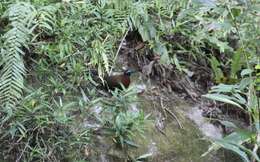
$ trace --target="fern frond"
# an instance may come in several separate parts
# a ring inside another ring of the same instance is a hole
[[[11,28],[3,37],[4,43],[2,48],[1,46],[0,57],[2,68],[0,72],[1,76],[0,77],[0,102],[2,107],[9,109],[13,109],[19,100],[22,96],[22,92],[24,87],[23,82],[24,81],[25,69],[23,61],[23,57],[24,53],[23,48],[26,47],[30,39],[33,24],[33,20],[35,15],[35,10],[33,6],[27,3],[17,3],[10,6],[8,10],[5,12],[4,16],[8,18],[10,22]]]
[[[52,31],[55,25],[56,18],[55,13],[56,15],[57,8],[55,6],[49,5],[51,6],[45,6],[38,9],[37,15],[38,19],[37,17],[37,23],[39,28],[44,30],[47,31]]]

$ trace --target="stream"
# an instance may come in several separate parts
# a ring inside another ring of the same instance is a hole
[[[136,136],[134,140],[139,147],[128,150],[131,157],[138,157],[145,154],[149,156],[147,161],[152,162],[217,162],[240,162],[235,156],[222,150],[209,154],[204,157],[200,157],[206,151],[210,145],[209,139],[222,138],[222,130],[209,122],[208,120],[204,118],[198,104],[195,104],[179,96],[173,92],[168,92],[162,88],[160,88],[149,82],[143,80],[140,74],[137,74],[132,77],[132,81],[131,86],[135,86],[145,92],[139,96],[139,103],[133,103],[131,107],[133,111],[137,111],[141,109],[147,114],[151,114],[149,122],[145,125],[146,129],[144,137]],[[91,162],[121,162],[125,161],[124,153],[120,150],[113,147],[113,142],[105,137],[97,136],[95,143],[95,154],[90,159]],[[95,107],[93,111],[98,111],[100,108]],[[84,123],[88,127],[94,124]]]

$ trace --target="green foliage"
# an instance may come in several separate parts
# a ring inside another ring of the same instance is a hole
[[[58,6],[50,5],[48,6],[44,6],[39,8],[37,14],[37,21],[38,29],[47,34],[51,34],[53,32],[55,25],[56,27],[56,22],[57,18],[56,17],[56,13],[58,9]],[[39,31],[38,35],[39,34],[44,34]]]
[[[221,82],[221,81],[224,77],[224,75],[221,69],[220,70],[220,66],[221,66],[219,62],[216,58],[215,56],[211,56],[210,63],[211,63],[211,67],[213,71],[215,76],[215,80],[217,83]]]
[[[238,80],[239,76],[237,75],[241,68],[244,64],[242,62],[242,52],[238,50],[233,55],[232,59],[229,61],[231,61],[230,70],[230,75],[226,76],[224,76],[224,74],[221,68],[220,67],[222,66],[219,62],[215,56],[211,56],[210,61],[212,70],[213,70],[215,78],[215,82],[218,83],[232,83],[237,80]]]
[[[259,124],[260,120],[259,116],[260,112],[259,105],[259,99],[257,96],[257,89],[254,88],[255,82],[257,81],[257,77],[253,78],[249,76],[246,76],[239,83],[231,85],[220,84],[216,86],[213,86],[209,94],[204,95],[204,97],[229,104],[239,108],[243,111],[249,115],[252,120],[250,120],[250,131],[236,128],[234,133],[227,136],[220,140],[213,141],[213,145],[209,148],[208,152],[203,155],[205,155],[211,151],[219,149],[221,147],[232,151],[236,153],[245,161],[249,162],[249,159],[254,159],[259,162],[259,156],[257,155],[257,151],[259,147],[258,145],[259,135]],[[244,146],[245,143],[250,144],[255,147],[251,150]],[[241,71],[243,77],[246,73],[245,71]]]
[[[88,131],[81,127],[77,126],[77,129],[74,128],[75,124],[75,117],[71,115],[76,106],[75,103],[63,103],[61,99],[60,102],[53,101],[49,101],[47,94],[41,89],[30,89],[26,90],[26,94],[27,94],[10,119],[5,122],[9,124],[1,125],[1,130],[6,130],[0,132],[0,138],[2,149],[0,157],[8,161],[13,161],[17,160],[26,161],[60,161],[57,159],[76,159],[81,158],[82,154],[80,153],[85,145],[89,142],[89,135]]]
[[[24,48],[28,48],[28,44],[30,40],[31,35],[34,28],[33,24],[33,20],[35,16],[35,8],[31,5],[27,3],[17,3],[10,6],[7,11],[6,10],[2,18],[8,18],[10,22],[11,29],[3,35],[4,42],[1,48],[0,59],[0,64],[3,68],[1,69],[0,86],[0,95],[1,107],[8,111],[10,116],[10,111],[14,108],[18,101],[18,100],[22,98],[22,93],[24,80],[25,70],[23,59],[23,57],[25,54]]]
[[[233,78],[237,78],[237,75],[236,75],[239,70],[241,70],[242,62],[241,64],[242,60],[241,62],[242,58],[242,52],[238,50],[238,51],[235,52],[232,59],[231,68],[231,72],[230,77]]]
[[[258,95],[259,98],[260,90],[260,62],[259,64],[255,66],[256,76],[256,88]]]
[[[104,66],[105,71],[108,73],[109,73],[109,59],[108,59],[106,47],[104,47],[104,45],[106,42],[103,43],[97,40],[98,41],[93,41],[92,44],[92,48],[95,49],[92,54],[93,58],[92,56],[91,61],[94,65]],[[98,68],[101,69],[101,67]]]
[[[144,133],[142,128],[143,124],[145,118],[143,113],[141,112],[126,112],[124,113],[120,112],[120,113],[116,115],[115,120],[111,122],[113,123],[108,123],[108,125],[112,124],[112,128],[107,128],[107,130],[113,137],[113,141],[114,139],[116,143],[121,145],[122,148],[126,148],[127,146],[125,145],[132,146],[136,146],[133,141],[132,143],[132,137],[136,135],[136,133]]]
[[[112,99],[103,102],[104,110],[105,108],[103,119],[102,117],[102,122],[107,133],[113,138],[114,142],[124,149],[127,149],[128,146],[132,146],[137,147],[137,146],[132,140],[133,136],[140,135],[144,134],[144,123],[146,120],[148,116],[145,116],[142,110],[134,110],[133,104],[136,99],[136,93],[134,89],[133,88],[129,88],[129,89],[121,91],[117,89],[113,94],[113,95]]]
[[[53,23],[48,23],[44,29],[49,29],[43,33],[42,32],[41,41],[35,43],[37,48],[34,51],[39,54],[41,63],[38,70],[43,71],[49,68],[49,64],[51,62],[52,68],[59,67],[59,69],[55,69],[56,73],[61,74],[63,78],[71,79],[75,80],[71,86],[77,85],[78,87],[82,82],[76,82],[76,80],[82,80],[87,78],[86,73],[74,73],[75,64],[82,69],[97,68],[100,77],[101,77],[110,70],[115,56],[116,47],[115,46],[117,41],[127,28],[124,19],[122,11],[112,10],[108,8],[107,3],[98,4],[92,3],[80,3],[70,2],[72,3],[57,4],[59,12],[59,14],[55,16],[53,14],[46,16]],[[45,39],[46,35],[51,41]],[[55,9],[51,9],[52,12]]]
[[[227,51],[229,54],[227,58],[227,63],[231,62],[230,76],[225,76],[236,80],[230,85],[222,84],[212,87],[210,94],[205,95],[207,98],[233,105],[234,106],[239,108],[249,114],[250,122],[250,131],[235,128],[235,132],[227,136],[220,140],[213,141],[214,145],[208,150],[223,148],[231,150],[237,154],[245,161],[259,161],[258,148],[259,150],[259,116],[260,112],[259,105],[259,99],[257,95],[257,88],[256,83],[258,79],[257,75],[253,75],[255,65],[260,63],[256,61],[260,59],[256,50],[260,43],[257,37],[260,31],[258,22],[259,18],[255,16],[255,9],[259,7],[256,1],[250,2],[250,6],[247,2],[228,1],[224,1],[224,3],[218,3],[208,8],[212,9],[213,11],[214,19],[207,16],[205,25],[210,24],[210,30],[214,31],[213,35],[217,38],[233,38],[229,44],[233,50],[226,48],[217,42],[214,43],[223,49],[219,51]],[[219,79],[220,76],[217,62],[213,60],[211,64],[216,78]],[[215,18],[219,16],[220,20]],[[241,71],[240,75],[237,74]],[[204,17],[202,20],[205,21]],[[259,11],[257,11],[258,15]]]
[[[3,35],[3,39],[4,41],[3,46],[1,49],[1,63],[2,67],[1,72],[0,97],[2,106],[10,115],[11,109],[14,109],[20,98],[22,98],[25,70],[23,57],[26,55],[29,50],[29,44],[31,40],[34,35],[33,32],[36,28],[42,30],[51,30],[54,23],[53,16],[55,11],[54,7],[48,6],[41,8],[37,11],[34,6],[28,3],[15,3],[8,8],[5,12],[2,18],[6,18],[9,19],[11,27],[8,32]]]
[[[204,156],[210,152],[215,150],[215,151],[222,147],[236,153],[240,156],[242,160],[246,162],[250,162],[250,158],[249,160],[247,153],[248,154],[253,157],[258,161],[260,160],[258,155],[250,150],[241,145],[244,143],[253,142],[253,138],[254,140],[256,138],[256,134],[248,131],[241,130],[237,130],[237,131],[223,138],[218,140],[212,141],[213,143],[211,147],[209,148],[207,152],[202,155],[203,156]]]
[[[2,0],[0,4],[0,15],[5,14],[1,17],[0,26],[0,93],[1,111],[10,115],[1,123],[7,123],[1,129],[2,140],[5,146],[2,156],[9,158],[21,159],[25,161],[32,161],[36,160],[55,161],[63,160],[61,153],[68,154],[72,152],[78,154],[83,144],[87,143],[86,131],[73,132],[71,128],[75,121],[72,111],[74,101],[79,98],[81,108],[97,95],[95,89],[88,83],[92,81],[90,69],[96,68],[100,78],[112,70],[119,50],[118,44],[129,30],[138,30],[143,40],[147,42],[154,53],[161,55],[161,63],[168,64],[175,64],[178,70],[185,71],[185,66],[194,61],[209,61],[215,76],[216,83],[229,83],[214,86],[206,97],[233,105],[248,112],[252,116],[251,128],[259,131],[257,124],[259,120],[259,82],[259,58],[258,54],[260,29],[259,24],[259,4],[255,1],[204,1],[196,0],[192,1],[166,0],[98,0],[73,1],[43,0],[32,0],[28,3],[21,3],[14,0]],[[130,145],[134,145],[132,138],[135,132],[142,134],[145,117],[142,111],[134,112],[129,110],[129,105],[135,100],[135,93],[131,89],[121,92],[113,92],[113,98],[105,100],[103,104],[105,112],[101,121],[108,132],[121,147],[125,148]],[[216,141],[217,145],[232,150],[240,155],[245,161],[251,157],[256,159],[255,149],[249,150],[241,143],[248,142],[255,146],[257,140],[256,131],[252,132],[242,140],[234,142],[229,138],[222,140]],[[43,90],[36,90],[23,98],[23,91],[24,83]],[[77,160],[77,156],[71,155],[71,161]],[[81,87],[88,90],[83,96]],[[235,136],[243,136],[237,131]],[[26,75],[25,65],[29,74]],[[32,124],[27,120],[32,118]],[[17,146],[12,143],[19,143]],[[35,133],[39,135],[35,137]]]
[[[139,31],[145,41],[149,42],[151,46],[158,53],[164,56],[164,60],[169,61],[166,45],[162,42],[158,28],[158,24],[153,19],[153,15],[150,15],[149,11],[155,4],[160,10],[159,3],[149,2],[124,1],[125,3],[116,0],[106,1],[64,1],[60,2],[48,0],[41,1],[37,0],[33,0],[31,6],[34,10],[30,13],[26,13],[32,10],[25,9],[24,4],[9,1],[1,7],[0,14],[9,8],[12,12],[21,11],[8,6],[8,4],[21,5],[27,12],[23,11],[16,20],[28,30],[21,30],[28,33],[23,41],[18,41],[18,48],[13,47],[17,52],[15,56],[11,53],[16,60],[11,60],[16,66],[21,64],[23,68],[23,72],[17,80],[11,79],[17,82],[20,87],[14,89],[19,91],[19,95],[9,92],[6,101],[10,102],[14,99],[9,95],[16,95],[15,103],[11,103],[18,108],[4,121],[6,125],[2,125],[1,140],[0,140],[5,147],[1,149],[3,159],[29,161],[56,161],[69,160],[74,161],[80,158],[80,152],[82,148],[88,141],[88,135],[86,130],[79,128],[75,129],[75,118],[72,114],[74,106],[75,96],[79,96],[79,89],[87,84],[87,80],[91,80],[88,73],[90,69],[97,68],[100,77],[111,70],[118,52],[118,41],[122,39],[124,34],[131,28]],[[130,89],[119,93],[114,91],[112,100],[108,99],[104,104],[105,110],[109,115],[104,112],[102,120],[105,129],[120,147],[125,149],[129,146],[135,146],[132,137],[143,133],[143,125],[146,118],[144,114],[141,110],[137,112],[130,110],[129,106],[135,98],[136,93]],[[35,87],[35,89],[25,93],[28,95],[22,98],[23,87],[25,72],[24,61],[28,67],[28,76],[25,83]],[[92,89],[92,91],[79,98],[81,104],[85,105],[89,99],[86,95],[90,95],[90,99],[94,98],[95,94],[91,86],[86,89]],[[2,59],[4,52],[13,52],[9,46],[4,45],[1,51],[1,65],[11,65],[7,60]],[[12,83],[4,81],[6,78],[1,79],[1,86],[7,86]],[[3,25],[7,30],[18,27]],[[10,46],[16,46],[17,42],[9,42]],[[6,38],[10,39],[13,35],[8,35],[0,39]],[[16,75],[19,71],[12,70],[12,73]],[[5,89],[0,94],[4,96]],[[1,29],[0,33],[6,32]],[[7,16],[11,23],[13,21]],[[20,143],[14,146],[13,143]],[[163,7],[167,7],[166,2]],[[17,36],[26,36],[21,34]],[[12,34],[20,34],[16,32]]]

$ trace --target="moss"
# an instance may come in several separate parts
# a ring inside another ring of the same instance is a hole
[[[132,157],[137,157],[143,154],[149,153],[151,151],[151,147],[154,147],[154,155],[148,160],[153,162],[162,161],[167,161],[165,160],[182,162],[193,161],[198,161],[203,162],[212,161],[212,157],[210,156],[201,159],[201,155],[207,150],[209,143],[201,138],[203,138],[201,133],[195,124],[183,115],[185,109],[190,109],[191,107],[190,105],[183,103],[174,103],[174,105],[182,105],[175,109],[175,113],[185,129],[180,129],[176,121],[172,117],[168,115],[165,128],[163,130],[165,135],[161,133],[155,128],[154,123],[156,114],[158,114],[158,110],[151,108],[153,103],[148,100],[142,100],[142,106],[146,112],[152,114],[151,119],[153,122],[146,124],[146,129],[144,136],[145,138],[140,137],[136,137],[135,141],[139,145],[139,149],[134,149],[129,152]],[[172,104],[171,102],[167,104]]]

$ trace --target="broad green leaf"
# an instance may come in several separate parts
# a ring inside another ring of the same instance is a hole
[[[161,55],[160,62],[161,60],[161,63],[165,64],[169,64],[170,62],[170,60],[168,52],[165,46],[166,45],[163,45],[160,41],[156,41],[155,45],[154,50],[157,54]]]
[[[254,159],[258,162],[260,162],[260,159],[258,154],[247,148],[242,145],[239,145],[237,146],[248,154],[252,156],[254,158],[256,158]]]
[[[207,94],[202,96],[213,100],[214,100],[226,103],[231,104],[240,108],[244,110],[242,106],[235,102],[229,99],[230,97],[226,95],[218,94]]]
[[[176,67],[181,73],[182,69],[180,65],[179,61],[175,53],[173,59],[175,66],[176,64]]]
[[[141,147],[132,141],[128,140],[124,140],[126,144],[130,145],[128,146],[137,147],[135,148]]]
[[[224,76],[224,75],[221,69],[219,68],[220,64],[216,58],[215,56],[212,56],[210,60],[211,66],[215,76],[215,79],[218,83]]]
[[[225,126],[229,128],[237,128],[237,127],[234,123],[229,121],[225,121],[219,120],[220,123]]]
[[[235,88],[233,85],[222,84],[218,84],[220,85],[215,86],[214,85],[210,91],[211,92],[225,92],[225,93],[229,92],[233,92]]]
[[[244,151],[240,150],[241,149],[237,146],[233,144],[227,143],[226,141],[220,140],[218,140],[214,142],[218,145],[219,145],[224,148],[228,150],[230,150],[234,152],[240,156],[244,162],[250,162],[250,161],[247,155]]]
[[[255,67],[256,70],[260,70],[260,64],[257,64]]]
[[[248,75],[252,73],[254,71],[251,69],[243,69],[241,72],[241,76],[244,77],[246,75]]]
[[[232,95],[235,96],[237,100],[240,104],[246,104],[246,102],[247,102],[245,98],[240,95],[239,93],[236,93]]]
[[[238,89],[242,91],[243,90],[247,87],[249,86],[249,84],[253,81],[249,78],[245,78],[241,80],[239,86],[238,84]]]
[[[229,47],[227,42],[223,42],[219,40],[215,37],[208,37],[207,39],[213,44],[217,45],[219,48],[221,52],[225,52],[225,50],[233,51],[231,50],[233,50],[230,46]]]
[[[241,154],[244,157],[245,154],[240,150],[235,147],[240,147],[238,146],[234,146],[234,144],[240,145],[247,141],[251,140],[251,138],[253,134],[251,132],[245,131],[236,131],[238,132],[234,132],[225,137],[220,140],[214,140],[213,143],[206,152],[202,154],[202,156],[206,156],[209,153],[213,151],[216,151],[222,147],[223,147],[227,149],[235,149],[232,151],[239,153],[237,154]],[[226,147],[230,146],[230,148],[226,148]],[[223,144],[224,143],[226,144]]]

